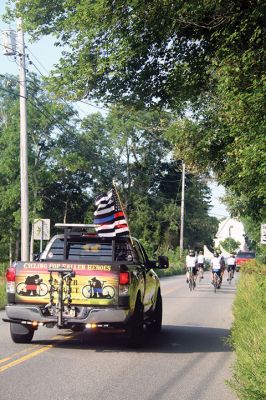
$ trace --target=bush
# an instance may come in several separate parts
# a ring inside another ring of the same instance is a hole
[[[156,269],[156,274],[160,277],[170,276],[184,274],[185,272],[184,268],[181,266],[176,266],[170,265],[169,268],[160,270]]]
[[[0,263],[0,277],[4,276],[6,270],[8,266],[8,262],[4,262],[6,263]]]
[[[180,249],[178,248],[174,249],[176,250],[170,249],[164,249],[162,248],[156,253],[161,254],[167,256],[169,259],[169,268],[162,270],[157,270],[156,268],[156,273],[157,273],[159,277],[178,275],[179,275],[185,272],[184,268],[185,264],[184,256],[180,258]]]
[[[0,309],[3,309],[6,303],[6,296],[5,283],[4,279],[0,277]]]
[[[255,261],[247,264],[241,268],[241,275],[238,287],[237,294],[233,309],[235,319],[232,330],[231,337],[231,341],[236,353],[236,361],[233,368],[233,378],[229,383],[231,387],[235,390],[241,400],[261,400],[266,399],[266,383],[265,379],[266,373],[266,275],[266,265],[259,264]]]

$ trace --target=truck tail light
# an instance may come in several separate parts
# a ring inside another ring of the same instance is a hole
[[[8,268],[6,272],[6,289],[7,293],[15,293],[15,287],[16,271],[15,267],[12,267],[12,266]]]
[[[14,282],[16,277],[16,269],[13,267],[9,267],[6,272],[6,279],[7,283],[9,281]]]
[[[119,279],[119,284],[122,285],[128,285],[130,282],[130,277],[129,272],[120,272]]]
[[[122,272],[120,272],[119,277],[119,296],[128,296],[129,292],[130,277],[130,273],[128,271]]]

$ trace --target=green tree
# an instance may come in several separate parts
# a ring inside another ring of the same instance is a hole
[[[231,253],[236,251],[239,247],[240,246],[240,242],[239,242],[234,239],[230,237],[226,238],[221,242],[220,243],[223,248],[228,252]]]
[[[40,0],[23,0],[16,3],[17,11],[22,14],[25,27],[34,37],[52,33],[57,37],[58,44],[68,47],[52,77],[51,86],[60,94],[64,94],[73,99],[92,97],[107,102],[131,103],[138,107],[167,107],[181,114],[190,109],[191,118],[173,125],[171,136],[179,157],[205,170],[213,169],[219,182],[229,189],[234,197],[242,200],[238,215],[251,217],[257,222],[266,220],[265,209],[266,197],[264,180],[266,171],[265,148],[265,48],[264,44],[266,3],[257,0],[241,1],[206,2],[161,0],[127,2],[122,0],[115,3],[108,0],[57,1],[47,1],[45,8]]]
[[[172,147],[169,141],[165,139],[164,131],[172,123],[172,114],[163,112],[135,111],[129,108],[114,107],[107,117],[94,113],[82,121],[78,120],[72,108],[58,100],[52,100],[39,80],[33,74],[29,81],[30,100],[28,106],[30,215],[32,220],[37,217],[50,218],[52,225],[56,222],[92,222],[94,208],[93,201],[97,194],[110,188],[113,176],[115,177],[129,219],[132,232],[151,245],[153,251],[162,246],[174,249],[179,243],[181,170],[181,163],[170,161]],[[17,84],[16,79],[11,77],[14,86],[7,91],[3,90],[1,99],[2,123],[0,127],[1,207],[0,219],[8,223],[8,227],[2,235],[3,251],[7,254],[9,236],[17,240],[12,246],[18,253],[18,243],[20,220],[19,137],[19,113]],[[188,173],[186,193],[186,218],[185,243],[195,246],[200,246],[204,243],[210,244],[212,235],[216,229],[216,222],[208,216],[209,202],[209,192],[205,184],[201,183],[198,179]]]
[[[87,172],[80,173],[78,164],[71,159],[77,147],[77,131],[74,126],[75,120],[75,114],[72,108],[59,101],[52,101],[38,79],[33,74],[29,80],[29,88],[30,98],[27,109],[28,117],[28,139],[29,189],[29,209],[31,223],[35,217],[52,218],[52,223],[62,221],[66,215],[70,220],[75,212],[81,217],[87,208],[87,195],[84,189],[88,185]],[[2,117],[0,125],[0,165],[1,169],[0,178],[0,202],[1,206],[0,213],[0,221],[6,228],[1,235],[1,244],[4,257],[8,258],[8,247],[14,258],[19,258],[20,214],[20,198],[19,127],[19,97],[16,77],[8,76],[0,81],[0,104]],[[5,82],[10,82],[7,90]],[[67,172],[72,168],[71,173]]]
[[[181,162],[168,161],[171,156],[171,144],[165,138],[164,132],[172,120],[171,114],[157,111],[149,112],[130,110],[126,108],[119,107],[113,109],[102,122],[106,125],[99,126],[97,121],[89,128],[99,137],[104,130],[105,138],[109,144],[113,158],[113,175],[116,179],[130,224],[131,229],[133,234],[143,239],[145,243],[153,243],[153,251],[162,246],[174,249],[179,245],[180,233],[181,173]],[[186,212],[185,243],[201,248],[205,244],[212,245],[212,239],[217,229],[217,220],[208,215],[210,199],[210,192],[203,180],[188,173],[187,179],[186,198]],[[110,187],[110,178],[106,188]]]

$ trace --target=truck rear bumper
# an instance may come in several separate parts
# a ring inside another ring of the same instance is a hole
[[[83,325],[90,324],[99,324],[103,323],[114,324],[126,324],[130,316],[130,310],[115,308],[110,309],[96,308],[83,307],[81,313],[76,317],[72,317],[68,315],[63,316],[65,324],[68,325],[79,324]],[[21,321],[35,321],[39,323],[47,324],[52,323],[56,324],[57,320],[57,316],[48,316],[43,314],[39,306],[25,305],[7,305],[5,308],[8,319],[12,321],[12,320]]]

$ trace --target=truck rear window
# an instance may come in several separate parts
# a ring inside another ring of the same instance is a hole
[[[92,241],[87,238],[80,238],[78,239],[74,239],[68,240],[67,245],[67,260],[73,261],[90,262],[112,262],[113,260],[120,261],[133,261],[133,255],[132,250],[127,243],[123,242],[115,242],[115,253],[113,259],[112,242],[102,242]],[[64,260],[64,239],[57,238],[53,243],[47,255],[47,259],[52,260]]]

